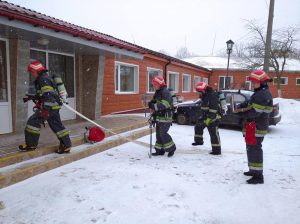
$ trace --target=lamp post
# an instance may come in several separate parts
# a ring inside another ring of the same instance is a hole
[[[229,66],[230,54],[231,54],[234,43],[232,40],[229,40],[226,42],[227,46],[228,62],[227,63],[227,72],[225,80],[225,89],[228,89],[228,85],[227,84],[228,78]]]

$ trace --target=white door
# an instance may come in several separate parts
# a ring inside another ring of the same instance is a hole
[[[8,133],[12,132],[12,116],[11,112],[10,83],[10,78],[8,62],[8,44],[6,40],[2,39],[0,39],[0,134]]]

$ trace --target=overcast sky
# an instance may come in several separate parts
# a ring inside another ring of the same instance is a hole
[[[248,32],[245,26],[247,20],[256,20],[258,24],[266,26],[268,18],[269,4],[269,0],[9,0],[7,1],[45,14],[65,21],[101,32],[156,51],[163,50],[174,56],[180,47],[186,46],[189,51],[201,56],[215,55],[221,51],[226,52],[226,41],[231,39],[236,43],[247,40]],[[291,26],[300,25],[300,0],[275,0],[275,9],[273,27],[276,28]]]

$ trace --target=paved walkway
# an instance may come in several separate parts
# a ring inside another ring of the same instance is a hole
[[[124,128],[129,126],[133,126],[136,124],[140,124],[147,121],[143,114],[139,115],[125,115],[119,114],[121,115],[111,115],[103,116],[98,120],[94,121],[109,130],[114,129]],[[18,152],[18,145],[25,143],[24,142],[24,134],[22,133],[20,134],[10,134],[0,135],[0,158],[4,157],[9,156]],[[72,140],[77,139],[83,138],[86,126],[94,126],[94,125],[84,120],[72,120],[70,121],[65,121],[63,122],[65,126],[70,132],[70,136]],[[41,129],[41,134],[38,147],[41,148],[60,144],[55,134],[54,134],[46,123],[46,127]]]

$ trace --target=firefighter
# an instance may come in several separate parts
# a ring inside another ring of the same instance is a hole
[[[243,173],[247,176],[253,176],[246,182],[249,184],[264,184],[263,167],[263,155],[262,144],[264,137],[268,131],[269,120],[269,116],[272,111],[273,107],[273,101],[272,96],[269,90],[268,83],[273,81],[265,72],[261,70],[257,70],[250,74],[249,79],[253,83],[254,87],[254,93],[251,97],[249,103],[244,103],[239,105],[236,111],[242,113],[246,121],[245,124],[245,128],[243,129],[243,133],[245,137],[249,171]]]
[[[20,145],[19,148],[22,151],[29,151],[34,150],[37,148],[40,135],[41,124],[43,124],[46,120],[52,130],[56,135],[60,142],[59,148],[57,149],[56,153],[62,154],[63,153],[69,153],[71,148],[71,141],[69,136],[69,132],[62,124],[59,112],[62,102],[66,102],[66,91],[58,91],[58,85],[62,88],[63,87],[61,79],[56,76],[55,78],[58,84],[56,84],[54,80],[49,76],[48,72],[40,62],[36,61],[28,64],[28,70],[31,75],[35,78],[34,83],[36,95],[31,98],[25,98],[24,102],[28,100],[33,99],[36,104],[35,108],[35,112],[28,120],[25,129],[25,144]],[[59,92],[63,95],[60,97]]]
[[[202,100],[201,105],[201,112],[194,129],[195,133],[194,138],[194,143],[192,143],[193,146],[202,145],[204,144],[203,137],[203,132],[206,126],[207,127],[210,137],[212,149],[210,153],[212,155],[221,155],[221,146],[219,134],[218,129],[219,121],[221,117],[220,114],[220,105],[219,100],[218,93],[213,90],[209,85],[204,82],[201,82],[196,85],[196,91],[199,92],[199,96]]]
[[[156,126],[156,142],[154,147],[156,152],[151,154],[154,156],[164,155],[168,151],[168,157],[172,157],[176,149],[176,146],[171,137],[168,133],[168,129],[169,131],[171,124],[172,126],[173,106],[172,97],[170,92],[167,88],[163,77],[158,76],[152,79],[152,83],[156,91],[154,95],[152,100],[148,103],[149,108],[153,110],[154,115],[154,119]]]

